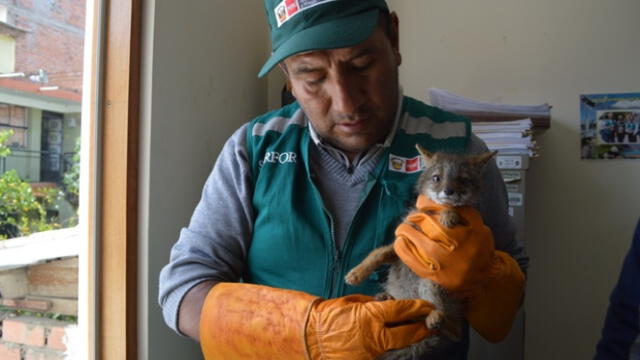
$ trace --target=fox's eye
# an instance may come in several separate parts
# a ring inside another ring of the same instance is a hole
[[[439,175],[433,175],[432,180],[432,181],[437,183],[437,181],[438,183],[441,179]]]

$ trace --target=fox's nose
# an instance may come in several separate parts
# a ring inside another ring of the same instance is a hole
[[[445,195],[450,196],[454,194],[454,190],[452,189],[448,188],[444,190]]]

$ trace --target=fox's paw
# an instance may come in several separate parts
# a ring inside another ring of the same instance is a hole
[[[440,215],[439,221],[443,225],[448,228],[452,228],[458,225],[466,224],[466,220],[463,218],[456,212],[452,210],[443,210]]]
[[[393,296],[386,292],[380,292],[382,293],[378,293],[374,296],[374,300],[379,301],[392,300],[396,299]]]
[[[433,330],[439,330],[442,325],[444,321],[444,314],[442,311],[438,310],[432,310],[427,317],[425,321],[428,329]]]
[[[364,278],[357,269],[352,269],[345,277],[345,283],[349,284],[350,285],[359,285],[364,279]]]

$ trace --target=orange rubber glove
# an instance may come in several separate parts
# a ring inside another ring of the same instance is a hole
[[[432,280],[451,292],[452,296],[468,299],[466,317],[470,325],[487,340],[493,342],[501,341],[508,335],[523,298],[525,280],[524,275],[516,261],[508,254],[494,249],[493,237],[489,228],[485,226],[478,211],[470,207],[458,207],[454,210],[465,219],[467,224],[448,228],[439,223],[438,215],[429,215],[422,212],[414,212],[408,216],[408,220],[415,224],[419,229],[405,222],[397,227],[394,248],[400,259],[419,276]],[[431,211],[436,213],[446,207],[435,203],[423,196],[419,196],[416,206],[419,211]]]
[[[466,297],[479,290],[488,277],[494,260],[494,246],[493,237],[490,229],[484,225],[480,213],[472,207],[456,207],[455,210],[468,224],[448,228],[440,223],[438,212],[447,207],[436,203],[420,194],[417,201],[417,211],[410,214],[406,219],[416,225],[414,226],[405,222],[398,226],[395,233],[394,249],[401,260],[419,276],[434,281],[458,297]],[[436,213],[433,215],[423,213],[427,211]]]
[[[211,289],[205,300],[200,319],[200,342],[205,359],[223,359],[227,360],[242,359],[292,359],[334,359],[367,360],[372,359],[389,350],[405,347],[432,334],[426,327],[424,319],[434,307],[423,300],[399,300],[377,301],[368,296],[354,295],[326,300],[298,291],[278,289],[265,286],[239,283],[219,283]]]
[[[484,284],[479,292],[475,293],[468,298],[466,318],[471,326],[482,336],[487,340],[494,343],[503,340],[510,332],[513,322],[522,303],[524,295],[525,277],[518,264],[509,254],[501,251],[495,251],[495,258],[489,278]]]

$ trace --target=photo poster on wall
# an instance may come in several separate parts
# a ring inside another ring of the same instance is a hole
[[[640,159],[640,93],[612,93],[610,94],[588,94],[580,96],[581,155],[582,159]]]

